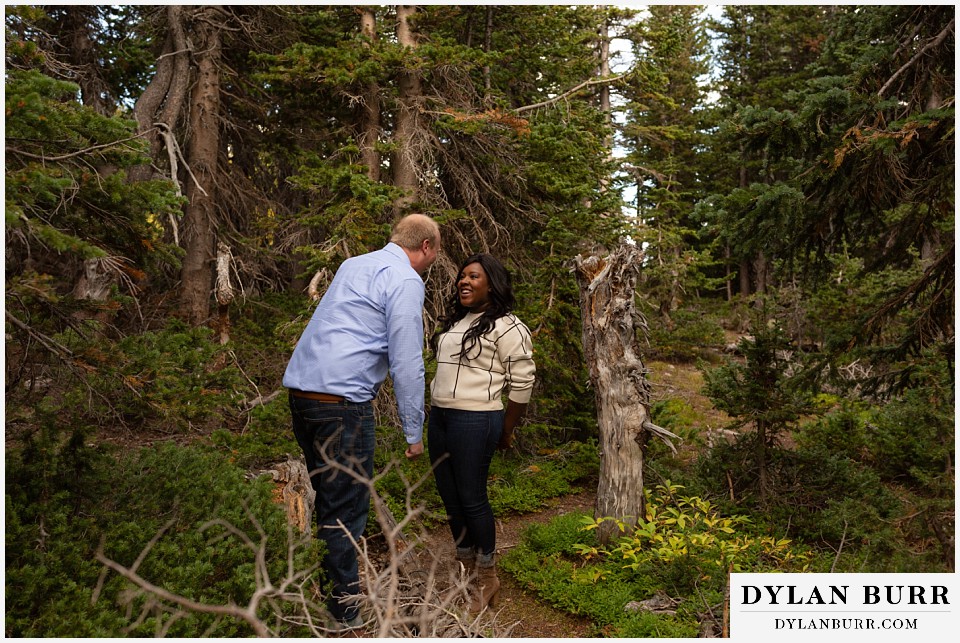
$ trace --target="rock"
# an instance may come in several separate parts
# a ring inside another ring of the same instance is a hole
[[[653,597],[640,601],[631,601],[625,605],[624,611],[632,611],[636,612],[643,611],[661,614],[675,614],[678,602],[661,591],[657,591]]]

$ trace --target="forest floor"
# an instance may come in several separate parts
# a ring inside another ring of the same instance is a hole
[[[595,636],[592,632],[592,624],[589,620],[552,608],[508,574],[499,572],[501,586],[494,610],[498,629],[508,631],[511,638],[583,638]],[[593,512],[596,495],[593,490],[551,499],[546,507],[533,513],[511,515],[497,519],[497,553],[501,555],[519,544],[526,528],[534,523],[547,523],[558,516],[574,511]],[[437,571],[440,578],[446,577],[455,563],[454,548],[449,530],[442,526],[427,533],[423,542],[424,549],[441,561]]]
[[[508,574],[502,572],[498,575],[502,584],[498,599],[496,621],[499,626],[508,629],[511,638],[586,638],[599,636],[589,620],[555,609],[540,600],[535,593],[524,587]],[[711,401],[702,395],[703,377],[694,364],[673,364],[662,362],[649,363],[653,401],[669,398],[680,398],[691,411],[694,424],[693,431],[700,432],[719,429],[728,421],[727,416],[713,408]],[[579,493],[551,499],[543,509],[534,513],[508,515],[497,519],[497,549],[501,555],[518,544],[528,526],[535,523],[547,523],[556,517],[574,511],[593,512],[597,495],[593,488]],[[449,531],[444,527],[434,529],[426,535],[425,548],[443,561],[449,561],[446,568],[441,564],[440,572],[445,575],[454,563],[454,549]],[[680,458],[691,457],[698,447],[690,443],[680,447]]]

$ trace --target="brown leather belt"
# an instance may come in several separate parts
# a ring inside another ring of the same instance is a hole
[[[293,396],[312,400],[324,403],[341,403],[345,401],[344,397],[329,394],[297,390],[298,389],[289,389],[289,393]]]

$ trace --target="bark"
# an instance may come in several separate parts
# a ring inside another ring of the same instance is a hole
[[[419,126],[419,109],[422,96],[422,87],[417,71],[408,69],[401,72],[398,78],[399,103],[397,112],[395,137],[396,149],[393,160],[393,185],[404,191],[394,204],[395,215],[401,215],[417,198],[418,181],[414,140]],[[418,45],[409,21],[416,12],[416,6],[397,5],[397,36],[399,45],[404,48],[415,49]]]
[[[185,254],[181,275],[181,302],[188,320],[195,325],[205,323],[210,315],[210,302],[213,284],[213,264],[216,236],[216,178],[219,145],[220,82],[219,78],[220,44],[220,29],[212,21],[199,21],[195,31],[198,74],[191,98],[190,115],[190,140],[188,148],[187,161],[196,180],[188,182],[187,199],[182,229]]]
[[[494,6],[488,5],[486,8],[486,18],[485,23],[483,52],[490,52],[492,45],[493,22],[494,14]],[[482,69],[482,74],[484,82],[484,100],[485,104],[491,99],[490,95],[492,84],[492,70],[489,64],[485,64]]]
[[[83,271],[73,290],[73,296],[78,299],[102,302],[106,301],[113,287],[118,284],[119,280],[115,271],[111,269],[110,263],[98,258],[83,260]]]
[[[729,302],[733,300],[733,291],[731,275],[732,274],[731,259],[731,252],[729,243],[724,245],[724,267],[726,276],[725,280],[726,296],[726,301]]]
[[[163,155],[163,149],[169,142],[184,109],[187,94],[191,81],[190,51],[186,35],[184,10],[182,6],[170,5],[165,10],[165,38],[163,48],[158,57],[156,73],[134,106],[133,115],[138,124],[138,132],[144,134],[154,129],[157,123],[163,124],[161,128],[150,138],[150,155],[156,165],[163,166],[158,162]],[[154,171],[149,165],[131,169],[130,176],[132,180],[146,180],[154,178]],[[177,182],[177,176],[172,172],[167,178]],[[175,153],[167,147],[169,154]]]
[[[284,462],[279,463],[272,469],[267,470],[262,473],[270,473],[280,489],[289,524],[296,527],[301,534],[308,534],[312,532],[314,503],[316,494],[312,486],[308,472],[303,458],[289,458]]]
[[[610,42],[608,22],[605,16],[599,30],[599,66],[598,73],[601,78],[606,78],[611,75],[610,64],[609,60],[610,56]],[[601,111],[605,117],[605,121],[608,127],[612,125],[612,113],[609,84],[601,84],[599,90],[599,106]],[[612,155],[612,138],[609,134],[606,141],[607,148],[610,149]]]
[[[767,287],[770,282],[770,264],[764,252],[758,251],[753,261],[754,275],[753,292],[763,294],[767,293]]]
[[[74,286],[72,294],[76,299],[101,304],[107,302],[113,290],[120,282],[119,271],[115,262],[111,259],[93,258],[84,260],[81,274]],[[72,316],[77,319],[93,319],[107,324],[116,316],[116,309],[104,306],[99,306],[86,310],[82,309],[75,312]]]
[[[379,182],[381,171],[381,159],[376,147],[379,136],[381,124],[380,101],[379,103],[380,89],[378,83],[374,81],[367,84],[363,89],[363,101],[361,107],[359,144],[362,162],[367,169],[367,175],[372,182]],[[361,30],[363,35],[369,42],[368,49],[376,40],[376,23],[375,8],[365,5],[361,10]]]
[[[740,293],[743,298],[745,298],[752,294],[751,267],[751,261],[745,258],[740,261],[739,273],[738,271]]]
[[[218,305],[218,326],[221,346],[229,342],[230,334],[229,305],[235,297],[235,291],[231,283],[230,274],[233,257],[230,249],[225,243],[220,242],[217,247],[216,270],[216,297]]]
[[[640,351],[637,329],[646,325],[634,305],[635,286],[639,275],[641,252],[636,246],[625,244],[604,259],[594,256],[576,259],[575,271],[580,289],[580,300],[583,322],[583,349],[596,399],[600,437],[601,465],[595,517],[613,517],[632,527],[646,514],[643,488],[643,462],[645,446],[652,433],[669,443],[665,436],[677,437],[650,423],[648,405],[650,392]],[[618,534],[616,525],[608,521],[602,524],[598,537],[605,543]]]

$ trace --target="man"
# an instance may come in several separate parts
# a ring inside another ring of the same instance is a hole
[[[293,429],[304,456],[316,494],[315,507],[319,536],[328,544],[322,567],[334,587],[327,604],[340,630],[359,626],[359,577],[356,551],[339,522],[359,541],[366,524],[370,498],[369,487],[353,475],[329,464],[332,460],[368,481],[373,477],[375,430],[372,402],[389,371],[393,382],[402,428],[407,444],[405,455],[409,460],[421,456],[424,417],[423,308],[425,290],[421,275],[434,263],[441,237],[436,222],[423,214],[410,214],[396,223],[389,243],[381,250],[347,259],[341,265],[296,346],[282,381],[288,389]]]

